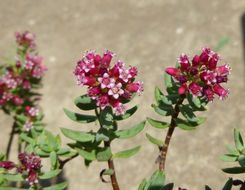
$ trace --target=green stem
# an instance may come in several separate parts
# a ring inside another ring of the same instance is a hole
[[[185,96],[181,96],[180,100],[179,100],[175,106],[174,110],[174,114],[172,115],[171,120],[170,127],[168,129],[167,134],[165,138],[165,143],[161,149],[160,152],[160,157],[159,170],[162,171],[165,169],[166,155],[167,155],[168,147],[170,143],[171,138],[175,128],[177,126],[175,120],[178,116],[180,111],[179,110],[179,105],[182,104],[185,98]]]

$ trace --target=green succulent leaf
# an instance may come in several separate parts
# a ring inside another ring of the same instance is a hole
[[[58,169],[50,171],[40,174],[38,177],[38,178],[43,180],[44,179],[49,179],[54,177],[58,175],[62,170],[61,169]]]
[[[245,167],[245,155],[240,155],[239,154],[238,161],[240,165],[240,166]]]
[[[222,190],[231,190],[232,188],[233,182],[232,178],[229,178],[229,179],[226,183]]]
[[[175,121],[178,127],[184,130],[193,130],[197,128],[190,123],[190,122],[177,118],[176,120],[175,118]]]
[[[184,117],[188,120],[192,122],[197,122],[198,120],[198,119],[193,112],[191,108],[188,107],[190,106],[184,105],[179,105],[180,111]]]
[[[164,142],[158,139],[153,137],[147,133],[146,132],[146,136],[149,141],[154,144],[159,146],[163,146],[164,144]]]
[[[17,182],[18,181],[24,181],[24,179],[22,175],[20,174],[4,174],[3,176],[5,180]]]
[[[65,136],[73,140],[80,142],[84,142],[93,141],[95,138],[95,134],[91,132],[83,132],[71,130],[69,129],[61,128],[61,130],[64,135]]]
[[[96,160],[96,150],[91,150],[90,152],[88,151],[82,150],[84,149],[76,148],[76,150],[78,153],[80,155],[86,159],[87,160],[91,160],[92,161]]]
[[[112,156],[111,150],[110,147],[105,147],[103,148],[99,148],[97,151],[96,159],[99,161],[108,161]]]
[[[239,149],[241,152],[244,147],[243,144],[243,141],[240,133],[238,129],[236,128],[234,128],[234,137],[235,145],[238,151]]]
[[[59,184],[48,187],[43,188],[40,190],[62,190],[66,188],[68,184],[68,182],[61,182],[63,183],[59,183]]]
[[[117,138],[121,139],[125,139],[130,138],[135,136],[142,131],[145,125],[145,122],[147,121],[143,121],[137,125],[134,126],[128,129],[116,131],[115,134],[117,137]]]
[[[235,167],[231,168],[226,168],[222,169],[225,173],[234,174],[236,174],[245,173],[245,167]]]
[[[162,100],[163,95],[164,96],[160,89],[157,87],[155,87],[155,92],[154,90],[155,98],[155,99],[158,105]]]
[[[239,152],[235,149],[228,145],[226,145],[226,149],[231,153],[235,155],[239,155]]]
[[[84,95],[77,97],[74,101],[75,105],[80,109],[85,111],[88,110],[92,110],[96,109],[97,105],[96,107],[96,100],[94,100],[90,97],[86,95]]]
[[[53,171],[56,167],[57,165],[57,155],[55,151],[53,151],[50,153],[51,167]]]
[[[70,152],[70,149],[68,148],[60,148],[57,152],[56,151],[57,155],[61,156],[59,155],[64,155]]]
[[[227,154],[219,156],[219,159],[225,162],[233,162],[237,161],[238,157],[237,155],[230,154]]]
[[[34,142],[34,140],[26,135],[25,133],[21,133],[20,135],[21,139],[30,144]]]
[[[205,190],[213,190],[207,185],[205,185]]]
[[[123,120],[128,118],[132,116],[137,110],[139,106],[140,105],[137,105],[128,110],[126,112],[124,115],[114,116],[114,119],[117,120]]]
[[[178,88],[171,75],[167,74],[168,73],[164,72],[164,82],[166,91],[170,94],[176,94],[178,89]]]
[[[147,182],[145,178],[144,178],[138,188],[138,190],[144,190],[144,188]]]
[[[164,116],[168,116],[174,113],[174,111],[172,107],[173,106],[165,105],[161,104],[158,106],[154,104],[152,104],[153,109],[154,107],[155,112],[159,114],[160,115]]]
[[[165,175],[164,171],[160,172],[162,171],[156,170],[153,174],[150,179],[147,183],[144,188],[144,190],[158,190],[162,188],[163,188],[165,181]]]
[[[128,158],[134,155],[140,150],[141,146],[137,146],[137,147],[127,150],[123,151],[117,153],[112,156],[113,160],[115,158]]]
[[[89,123],[93,122],[97,120],[97,117],[96,116],[88,115],[80,114],[72,112],[65,108],[64,107],[64,111],[67,116],[72,120],[80,123]]]
[[[112,169],[107,169],[109,170],[105,170],[103,173],[103,175],[110,175],[110,176],[114,174],[114,170]]]
[[[111,107],[107,107],[103,110],[101,110],[100,117],[100,122],[102,127],[106,129],[113,129],[114,127],[114,120],[112,111]]]
[[[168,123],[156,120],[150,119],[152,118],[147,117],[147,120],[151,125],[152,126],[156,128],[162,129],[170,127],[170,125]]]
[[[170,184],[164,185],[164,187],[159,190],[166,190],[173,189],[174,185],[173,183],[168,183]]]

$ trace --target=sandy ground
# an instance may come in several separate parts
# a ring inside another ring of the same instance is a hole
[[[171,143],[167,161],[167,182],[175,181],[175,189],[179,186],[194,190],[204,189],[204,185],[208,184],[215,189],[220,189],[229,176],[223,173],[220,168],[231,166],[218,160],[217,156],[226,153],[225,144],[233,144],[233,129],[236,125],[245,136],[244,76],[244,53],[241,18],[245,11],[245,0],[208,0],[204,1],[192,0],[140,0],[136,1],[124,0],[58,0],[54,1],[42,0],[38,1],[28,0],[0,0],[0,56],[6,56],[10,47],[14,42],[13,32],[28,30],[36,34],[39,48],[39,53],[44,59],[44,63],[49,69],[44,80],[43,97],[41,104],[45,112],[45,121],[48,125],[48,129],[56,133],[60,133],[59,127],[88,130],[87,126],[81,126],[68,119],[62,111],[64,107],[77,110],[73,104],[74,98],[84,93],[85,89],[77,86],[72,71],[76,63],[81,57],[81,52],[87,49],[96,49],[100,54],[105,48],[117,53],[117,58],[127,63],[138,67],[140,73],[139,80],[144,80],[145,90],[143,95],[134,99],[131,105],[140,104],[140,108],[133,119],[119,123],[121,129],[138,123],[148,116],[159,119],[150,106],[154,101],[153,90],[156,85],[163,89],[163,70],[168,66],[174,65],[177,57],[183,52],[192,55],[200,52],[202,47],[207,46],[215,48],[219,40],[224,37],[229,37],[231,42],[219,52],[223,59],[229,61],[233,69],[227,86],[231,88],[229,98],[224,101],[216,101],[208,106],[208,111],[199,115],[208,117],[207,121],[195,131],[188,132],[176,130]],[[138,185],[142,179],[150,176],[157,167],[154,163],[158,153],[158,149],[148,142],[145,137],[146,132],[163,139],[165,133],[152,128],[147,124],[145,130],[132,140],[116,141],[112,144],[113,153],[137,145],[144,146],[137,155],[127,160],[116,160],[117,175],[122,190],[137,189]],[[101,170],[107,166],[103,163],[93,163],[88,170],[84,167],[82,158],[77,158],[65,166],[65,178],[70,182],[68,190],[111,189],[110,185],[101,183],[98,176]],[[1,112],[0,122],[1,138],[0,151],[5,151],[8,135],[12,120]],[[62,135],[64,145],[68,140]],[[14,153],[10,159],[16,159]]]

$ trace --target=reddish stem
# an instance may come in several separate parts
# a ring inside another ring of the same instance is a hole
[[[183,95],[180,100],[179,100],[175,106],[174,110],[174,114],[172,116],[170,126],[168,129],[167,134],[165,138],[165,143],[161,149],[160,152],[160,157],[159,170],[162,171],[165,169],[166,156],[167,154],[169,144],[173,133],[176,126],[176,124],[175,120],[178,116],[179,112],[179,105],[183,103],[185,97]]]

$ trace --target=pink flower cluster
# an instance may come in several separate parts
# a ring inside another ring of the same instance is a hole
[[[126,110],[126,106],[121,102],[120,98],[122,97],[128,99],[131,97],[132,93],[136,93],[141,94],[143,90],[143,82],[133,82],[137,74],[137,70],[135,67],[131,67],[128,69],[125,68],[125,64],[119,60],[117,61],[111,67],[111,61],[115,54],[105,49],[103,56],[95,55],[95,51],[89,51],[84,54],[82,60],[79,61],[74,71],[74,75],[76,76],[77,80],[77,84],[81,86],[86,85],[88,86],[88,96],[92,97],[92,99],[97,100],[97,104],[102,110],[108,106],[112,106],[114,114],[117,115],[124,114]]]
[[[18,45],[21,47],[28,48],[32,50],[35,49],[36,45],[35,40],[36,36],[33,34],[27,31],[23,33],[22,34],[18,32],[15,33],[16,39],[17,46]]]
[[[26,179],[27,182],[31,185],[35,184],[33,183],[38,183],[38,173],[41,167],[41,161],[39,156],[35,155],[35,153],[29,154],[28,155],[25,151],[24,153],[19,154],[18,158],[20,162],[20,165],[15,164],[14,162],[8,161],[0,161],[0,168],[4,168],[8,170],[10,170],[14,168],[17,168],[18,173],[23,173],[24,171],[28,173],[28,177]]]
[[[6,72],[0,77],[0,106],[4,106],[7,103],[11,104],[13,103],[18,106],[22,105],[24,102],[24,98],[25,92],[31,89],[31,84],[39,84],[40,80],[44,73],[47,69],[45,66],[41,65],[43,59],[39,56],[28,53],[25,53],[22,58],[22,55],[18,55],[15,59],[15,65],[10,65],[5,68]],[[18,45],[22,46],[27,44],[26,40],[27,40],[30,48],[34,48],[34,35],[28,32],[22,33],[24,34],[16,33]]]
[[[40,111],[40,108],[38,107],[34,107],[26,106],[25,108],[26,112],[25,115],[30,119],[28,120],[27,120],[23,126],[23,128],[27,131],[29,131],[32,127],[33,129],[33,123],[38,115],[39,115]]]
[[[183,53],[180,58],[176,58],[180,64],[180,68],[169,68],[165,69],[165,72],[174,77],[177,81],[181,83],[181,87],[178,89],[179,94],[183,94],[189,91],[194,97],[198,96],[200,97],[205,96],[208,101],[212,102],[214,98],[214,94],[218,95],[222,100],[228,96],[229,90],[222,87],[220,83],[226,83],[231,70],[227,63],[221,66],[217,66],[217,63],[221,60],[219,55],[211,50],[207,47],[204,47],[200,55],[195,55],[190,62],[190,57]]]

